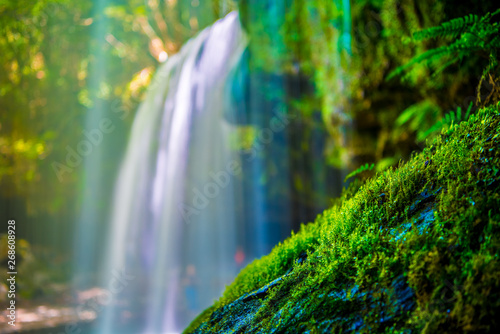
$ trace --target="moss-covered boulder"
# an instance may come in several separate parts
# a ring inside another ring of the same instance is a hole
[[[467,121],[451,127],[408,162],[378,175],[361,186],[352,187],[313,223],[303,226],[300,231],[278,246],[268,255],[255,261],[243,270],[225,292],[222,298],[198,317],[185,332],[190,333],[426,333],[500,333],[500,132],[500,114],[497,106],[481,110]]]

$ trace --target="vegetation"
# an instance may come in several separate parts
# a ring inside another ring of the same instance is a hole
[[[58,254],[53,250],[37,246],[33,247],[25,239],[16,239],[16,267],[18,272],[29,273],[31,275],[21,275],[16,278],[16,289],[18,296],[24,299],[34,299],[42,297],[46,300],[54,301],[55,299],[62,300],[70,294],[69,286],[67,285],[67,281],[71,274],[71,267],[64,254]],[[5,234],[0,237],[0,261],[7,269],[9,261],[8,254],[9,248],[7,235]],[[5,283],[10,276],[6,271],[0,275]],[[4,302],[8,302],[7,294],[0,295],[0,301]]]
[[[323,114],[344,108],[352,111],[351,116],[357,127],[347,150],[354,166],[362,166],[347,176],[358,175],[372,168],[371,162],[376,162],[377,175],[364,184],[357,180],[313,223],[306,225],[266,256],[253,262],[242,271],[217,302],[201,314],[185,332],[282,332],[372,332],[395,333],[419,331],[425,333],[496,332],[500,326],[494,315],[499,311],[500,284],[497,278],[500,249],[499,174],[498,132],[500,128],[498,81],[498,39],[497,6],[490,2],[470,3],[467,8],[444,1],[364,1],[353,4],[353,52],[348,99],[343,101],[331,97],[335,90],[318,90],[323,104]],[[309,62],[317,86],[326,87],[338,77],[324,75],[329,70],[310,54],[301,53]],[[318,30],[300,29],[296,35],[292,34],[299,47],[310,41]],[[305,1],[299,3],[306,8],[320,8],[319,2]],[[482,96],[481,88],[486,80],[490,90]],[[306,21],[299,19],[300,9],[293,20],[300,26]],[[400,161],[416,151],[406,164]],[[422,151],[421,144],[426,140],[429,145]],[[323,119],[337,125],[334,118]],[[394,76],[403,76],[399,83]],[[389,167],[399,162],[398,168]]]
[[[366,171],[372,170],[374,168],[374,164],[372,163],[371,165],[367,163],[367,164],[364,165],[360,167],[354,171],[348,174],[345,179],[346,180],[357,175],[362,173]]]
[[[496,50],[485,44],[466,47],[466,43],[474,43],[467,31],[480,31],[493,41],[494,31],[499,29],[494,20],[497,16],[489,15],[498,9],[498,5],[491,1],[458,3],[451,1],[405,1],[366,1],[353,3],[353,49],[350,97],[350,105],[355,128],[350,143],[351,160],[355,168],[367,162],[374,162],[379,171],[395,165],[402,159],[407,159],[413,151],[420,151],[428,135],[434,134],[431,130],[449,110],[466,110],[473,101],[472,113],[479,107],[495,102],[489,95],[497,91],[488,81],[488,85],[480,78],[490,62],[488,52]],[[481,102],[476,101],[477,85],[482,85]],[[463,32],[457,24],[465,15]],[[399,80],[390,78],[399,73],[406,74]],[[433,55],[432,66],[428,66],[426,57]],[[452,48],[463,46],[459,54],[453,53]],[[469,26],[470,14],[477,22]],[[443,22],[445,29],[439,28]],[[482,46],[486,57],[480,50]]]
[[[494,34],[497,5],[494,1],[468,2],[462,6],[450,1],[413,0],[393,1],[360,1],[351,3],[350,13],[344,1],[290,0],[283,3],[261,0],[257,1],[240,1],[239,6],[243,25],[250,36],[249,53],[249,72],[279,76],[291,85],[303,87],[298,94],[273,90],[270,99],[287,93],[287,111],[298,116],[290,126],[293,136],[289,140],[291,158],[281,163],[301,166],[308,163],[314,136],[324,132],[322,150],[326,160],[331,167],[352,170],[373,162],[375,171],[382,171],[409,158],[414,151],[421,151],[426,140],[436,136],[450,115],[464,117],[463,111],[474,112],[480,107],[495,102],[494,96],[499,96],[494,69],[484,79],[480,79],[490,60],[475,49],[462,49],[461,61],[435,71],[424,63],[415,62],[404,77],[388,79],[402,67],[421,55],[448,46],[450,40],[442,37],[429,40],[413,39],[413,33],[430,29],[452,19],[456,27],[457,17],[464,16],[477,22],[466,29],[484,30],[491,40]],[[317,202],[318,194],[307,188],[307,173],[313,173],[314,168],[308,168],[303,175],[294,175],[293,196],[303,201]],[[277,163],[268,163],[263,180],[271,180],[273,174],[286,167]],[[436,67],[448,62],[449,58],[434,60]],[[478,85],[483,86],[480,103],[476,98]],[[285,17],[276,14],[284,11],[284,7],[288,8]],[[456,39],[462,38],[457,29]],[[368,171],[362,176],[374,175]]]
[[[364,183],[356,179],[338,200],[312,223],[305,225],[268,255],[253,262],[242,271],[217,302],[196,318],[185,332],[279,332],[283,330],[301,332],[372,332],[395,333],[419,331],[425,333],[496,332],[500,326],[494,315],[499,311],[500,284],[498,280],[498,257],[500,253],[500,214],[498,210],[500,181],[498,148],[500,123],[498,81],[498,24],[494,19],[499,12],[491,2],[472,3],[467,8],[446,2],[414,1],[364,1],[353,5],[353,62],[349,101],[353,119],[357,126],[349,150],[358,168],[347,177],[357,175],[373,168],[368,162],[376,162],[377,175]],[[486,79],[490,85],[486,96],[480,91]],[[314,71],[325,71],[323,67],[313,61]],[[415,151],[407,164],[400,160]],[[420,144],[426,140],[428,146],[422,150]],[[399,83],[392,78],[400,75],[402,79]],[[389,167],[400,161],[397,169]]]
[[[0,100],[2,108],[0,119],[0,142],[2,153],[0,157],[0,176],[2,197],[20,197],[27,200],[27,211],[32,214],[61,213],[63,202],[74,194],[73,189],[78,178],[74,174],[65,176],[61,185],[56,180],[50,161],[64,161],[67,145],[75,147],[81,137],[83,119],[88,112],[95,112],[96,106],[102,104],[104,109],[112,109],[128,115],[134,112],[149,81],[164,52],[168,55],[173,55],[187,39],[235,7],[231,3],[217,0],[192,5],[181,2],[166,2],[161,5],[156,1],[111,1],[103,8],[90,1],[73,2],[64,0],[39,0],[35,1],[3,1],[0,5],[1,22],[0,27],[0,45],[3,70],[0,79]],[[106,63],[106,79],[98,85],[93,85],[97,65]],[[127,128],[131,122],[131,117],[127,117],[122,128]],[[51,191],[50,197],[45,190],[50,187]],[[117,140],[125,138],[118,136]]]
[[[126,142],[128,130],[133,120],[133,115],[156,68],[166,57],[174,54],[186,40],[234,8],[232,1],[217,0],[209,1],[161,1],[111,0],[107,1],[23,0],[24,1],[0,1],[0,67],[0,189],[1,213],[14,216],[21,223],[18,227],[19,238],[25,238],[33,245],[66,255],[65,261],[71,261],[72,237],[81,207],[82,196],[93,196],[100,205],[92,209],[92,220],[101,225],[107,217],[114,179]],[[75,149],[80,141],[86,139],[83,130],[91,131],[92,127],[86,119],[110,117],[115,127],[113,135],[105,138],[102,146],[91,155],[103,169],[97,182],[99,189],[88,189],[88,180],[98,174],[83,175],[83,162],[77,165],[59,178],[53,167],[54,162],[64,163],[68,152],[67,147]],[[106,157],[100,161],[98,155]]]
[[[418,31],[413,34],[413,41],[419,41],[438,38],[451,38],[452,42],[450,44],[428,50],[412,59],[404,65],[399,67],[390,74],[389,73],[388,79],[401,74],[406,70],[419,63],[425,62],[430,65],[438,63],[433,72],[434,76],[453,64],[465,58],[469,58],[474,54],[484,52],[488,55],[489,63],[483,72],[481,79],[482,81],[498,64],[498,51],[500,48],[500,36],[499,38],[500,27],[498,22],[490,23],[494,16],[500,14],[500,9],[492,13],[489,12],[481,17],[471,14],[462,18],[453,19],[438,26]],[[446,58],[444,64],[442,58]]]
[[[361,332],[400,333],[414,330],[425,333],[497,332],[500,326],[496,317],[500,309],[499,255],[500,251],[500,154],[498,148],[500,141],[500,104],[480,110],[466,121],[452,125],[407,163],[381,173],[361,186],[357,192],[347,191],[339,202],[319,216],[314,223],[302,226],[301,230],[273,249],[272,253],[248,265],[226,290],[222,298],[197,318],[185,332],[192,332],[229,332],[236,330],[271,333],[284,331],[303,332]],[[249,313],[251,318],[241,315]]]
[[[327,134],[322,150],[331,166],[354,169],[348,177],[379,174],[365,184],[355,179],[340,199],[333,199],[333,207],[274,249],[271,254],[250,264],[226,291],[223,297],[192,324],[191,329],[208,320],[210,316],[247,294],[271,283],[255,315],[264,329],[285,326],[303,331],[310,328],[346,330],[360,319],[348,318],[359,312],[362,316],[360,331],[380,330],[393,333],[409,327],[429,332],[492,331],[499,326],[493,316],[498,310],[498,139],[498,104],[500,97],[498,50],[500,46],[498,1],[371,0],[355,1],[349,9],[346,1],[288,0],[283,2],[238,0],[242,22],[250,37],[248,70],[253,74],[278,75],[300,88],[298,94],[289,87],[269,95],[292,94],[287,108],[298,116],[291,126],[290,159],[268,163],[264,183],[281,170],[280,163],[307,167],[292,176],[296,198],[315,204],[317,197],[303,180],[309,180],[316,169],[309,160],[303,163],[318,133]],[[32,244],[44,243],[46,247],[70,248],[72,223],[86,181],[79,166],[59,180],[51,163],[66,160],[67,147],[75,147],[83,136],[85,118],[109,115],[119,127],[102,153],[104,175],[98,181],[103,191],[97,194],[96,220],[106,217],[113,179],[119,162],[133,114],[158,65],[177,51],[186,40],[236,7],[234,1],[165,1],[111,0],[107,2],[58,0],[0,1],[0,67],[0,198],[27,213],[19,233]],[[70,269],[39,261],[26,250],[24,265],[51,269],[46,274],[21,281],[26,298],[36,296],[49,281],[61,282]],[[415,304],[402,311],[397,308],[399,295],[394,287],[402,275]],[[246,123],[240,129],[242,139],[232,146],[251,148],[256,131]],[[335,325],[316,315],[334,311],[343,320]],[[283,189],[273,188],[270,196],[283,197]],[[328,299],[328,294],[345,291],[347,296]],[[421,151],[426,141],[431,144],[405,164],[399,163]],[[376,317],[388,311],[391,318],[385,322]],[[292,319],[300,312],[305,312],[300,323]],[[272,316],[281,309],[281,324]],[[368,303],[374,305],[372,311],[361,308]]]
[[[397,68],[389,74],[388,79],[405,74],[402,78],[408,78],[411,74],[406,72],[417,64],[424,64],[432,70],[431,79],[436,77],[449,66],[460,61],[473,59],[476,55],[485,54],[489,60],[481,76],[477,89],[476,105],[485,105],[498,102],[499,97],[496,77],[498,72],[498,51],[500,47],[500,27],[498,22],[491,22],[495,15],[500,14],[500,9],[492,13],[488,12],[482,17],[470,14],[466,17],[453,19],[438,26],[415,32],[412,37],[413,42],[436,38],[448,38],[452,40],[449,44],[430,49],[414,57],[407,63]],[[455,119],[460,121],[461,115],[461,107],[459,106],[456,113],[451,112],[431,126],[422,126],[426,119],[432,119],[439,114],[439,109],[435,104],[427,100],[411,106],[401,113],[396,123],[399,127],[409,123],[409,128],[416,133],[417,140],[423,141],[439,127]],[[482,101],[481,87],[487,77],[490,84],[489,90]],[[473,102],[471,102],[467,111],[465,118],[472,112]]]
[[[342,88],[347,86],[347,78],[344,74],[344,69],[349,59],[348,55],[350,50],[349,27],[351,23],[349,11],[344,14],[345,8],[349,9],[348,2],[342,0],[326,2],[315,0],[288,0],[282,3],[266,0],[250,1],[244,0],[239,3],[240,14],[243,25],[250,37],[250,71],[272,73],[282,76],[293,84],[298,84],[305,88],[296,95],[290,94],[288,104],[292,113],[303,116],[303,120],[297,132],[302,133],[302,138],[293,144],[293,150],[299,156],[304,155],[310,148],[311,137],[317,128],[327,133],[326,157],[334,167],[344,167],[347,162],[348,152],[345,143],[345,134],[341,129],[349,124],[350,116],[346,111],[347,95],[342,92]],[[315,121],[318,115],[322,122],[318,125]]]
[[[494,1],[468,2],[458,5],[454,1],[373,0],[353,2],[349,13],[344,1],[325,2],[316,0],[287,1],[283,4],[260,1],[241,1],[239,6],[243,23],[250,36],[251,70],[283,73],[287,76],[305,78],[313,83],[314,89],[293,97],[290,106],[293,111],[310,121],[319,112],[328,135],[324,156],[332,166],[356,168],[367,163],[375,163],[378,171],[397,164],[400,159],[407,159],[414,150],[421,150],[426,139],[422,136],[450,110],[467,109],[471,101],[476,102],[474,108],[497,102],[492,97],[498,94],[493,58],[497,51],[498,26],[496,21],[498,5]],[[293,151],[307,151],[309,138],[305,136]],[[410,122],[393,122],[404,112]],[[284,10],[280,5],[289,8],[285,18],[275,14]],[[400,83],[392,77],[403,71],[405,75]],[[432,55],[435,68],[427,66],[427,57]],[[483,39],[471,38],[472,34],[477,34]],[[438,30],[437,25],[450,21]],[[484,88],[475,92],[478,85]],[[460,53],[453,52],[460,47]]]

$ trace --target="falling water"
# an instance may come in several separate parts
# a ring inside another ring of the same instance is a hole
[[[226,78],[243,51],[246,42],[239,25],[237,14],[232,13],[187,43],[178,54],[170,58],[157,74],[134,122],[130,141],[117,184],[110,237],[107,269],[113,273],[106,279],[110,282],[117,271],[125,272],[127,286],[113,298],[117,306],[106,308],[101,327],[103,333],[114,333],[123,325],[134,333],[153,333],[178,332],[201,310],[218,297],[223,289],[234,277],[238,268],[232,258],[236,252],[235,240],[237,221],[233,208],[235,199],[231,180],[238,172],[238,158],[232,156],[228,146],[230,127],[223,119],[224,97],[223,93]]]
[[[117,180],[107,252],[104,257],[106,274],[103,283],[109,287],[111,299],[100,317],[98,333],[179,333],[200,312],[216,300],[242,267],[254,258],[269,252],[273,245],[288,236],[292,227],[292,212],[301,209],[282,193],[290,193],[291,167],[289,161],[289,134],[285,128],[294,120],[286,111],[284,78],[265,78],[252,76],[245,65],[248,57],[246,37],[241,28],[237,13],[230,13],[190,41],[160,68],[136,117],[122,168]],[[230,146],[241,122],[268,129],[265,136],[257,137],[255,145],[243,154]],[[321,148],[315,157],[303,157],[316,164],[310,181],[319,185],[318,177],[323,175],[316,162],[322,155]],[[266,88],[262,81],[272,81],[278,92],[271,100],[264,97]],[[276,163],[278,171],[264,179],[268,163]],[[325,203],[317,201],[315,213],[324,208]],[[296,217],[302,220],[315,218],[310,214]],[[339,182],[333,182],[334,189],[339,187]]]

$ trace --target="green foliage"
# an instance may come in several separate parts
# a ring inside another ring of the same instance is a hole
[[[231,328],[220,326],[241,324],[247,333],[276,332],[346,332],[355,328],[358,333],[400,333],[408,331],[426,333],[498,332],[500,326],[496,318],[500,308],[500,210],[500,152],[497,148],[500,143],[500,105],[480,110],[466,121],[452,125],[407,163],[386,171],[365,183],[353,196],[348,196],[318,217],[314,223],[304,226],[301,231],[273,249],[271,253],[247,266],[226,290],[222,298],[193,322],[186,332],[191,332],[201,324],[205,324],[204,331],[231,332]],[[281,277],[281,281],[259,299],[258,312],[249,318],[232,313],[231,302],[247,293],[256,290]],[[207,322],[216,311],[225,316],[216,323]],[[303,251],[307,251],[307,261],[300,263],[296,260]],[[400,280],[399,287],[393,283]]]
[[[457,124],[462,121],[466,121],[470,117],[473,105],[472,101],[464,115],[462,112],[462,110],[459,106],[456,111],[452,111],[446,114],[441,120],[434,124],[434,125],[424,132],[418,132],[417,138],[422,141],[426,139],[432,134],[438,133],[444,131],[453,126],[453,124]]]
[[[74,148],[82,138],[82,126],[86,114],[95,112],[94,106],[101,104],[115,117],[118,111],[128,116],[134,112],[159,62],[159,55],[163,50],[172,56],[186,40],[236,7],[231,0],[218,0],[199,2],[174,1],[170,2],[128,0],[124,1],[110,1],[104,9],[95,1],[40,0],[24,1],[4,1],[0,3],[0,55],[2,71],[0,71],[0,153],[0,194],[5,197],[18,197],[26,199],[29,214],[61,212],[61,208],[57,203],[64,199],[75,198],[74,191],[78,173],[67,174],[64,181],[59,183],[49,162],[65,160],[67,145]],[[106,67],[105,78],[96,85],[92,80],[98,66]],[[121,122],[123,128],[128,128],[133,117],[128,117]],[[106,31],[99,30],[102,25],[106,25]],[[48,187],[51,194],[47,196]]]
[[[345,110],[349,110],[355,126],[349,140],[343,145],[348,147],[349,156],[347,160],[351,162],[353,169],[368,162],[375,162],[377,171],[381,171],[390,166],[396,166],[399,160],[409,158],[412,152],[421,149],[421,143],[425,138],[424,133],[439,122],[447,110],[455,110],[459,105],[464,111],[476,94],[478,79],[490,62],[486,53],[463,58],[459,63],[448,57],[437,58],[432,67],[427,66],[427,62],[417,63],[405,75],[402,80],[387,80],[388,75],[428,51],[448,46],[452,37],[427,39],[423,41],[413,39],[412,33],[416,31],[426,31],[460,16],[464,17],[463,22],[453,21],[444,30],[455,29],[454,34],[459,33],[459,26],[468,29],[489,12],[494,13],[499,5],[494,1],[468,1],[459,3],[449,0],[442,1],[422,0],[403,0],[352,2],[352,45],[353,51],[352,62],[349,68],[350,85],[344,95],[349,96]],[[497,102],[499,97],[498,79],[492,70],[482,83],[481,106]],[[442,30],[432,30],[439,37]],[[488,23],[493,25],[497,15]]]
[[[414,57],[407,63],[397,68],[389,74],[388,79],[402,74],[410,68],[420,63],[425,63],[431,66],[439,73],[454,63],[477,54],[484,51],[489,57],[489,63],[483,72],[483,78],[494,68],[498,65],[498,51],[500,48],[500,24],[497,22],[490,22],[492,18],[500,13],[500,8],[492,14],[488,13],[480,18],[476,15],[470,14],[464,17],[451,20],[443,23],[439,26],[426,29],[417,32],[413,34],[413,41],[419,41],[436,38],[450,38],[452,41],[448,44],[428,50]],[[443,64],[443,57],[445,60]]]
[[[461,35],[469,29],[479,22],[489,18],[491,16],[489,13],[480,20],[477,15],[470,14],[462,18],[456,18],[449,21],[443,23],[439,26],[426,29],[416,32],[413,35],[414,40],[423,40],[433,38],[439,38],[448,37],[455,38]]]
[[[350,116],[342,106],[347,104],[348,97],[341,89],[347,85],[348,77],[344,73],[348,65],[350,46],[349,37],[350,13],[344,14],[346,1],[340,0],[327,2],[316,0],[288,0],[281,2],[266,0],[249,1],[245,0],[239,2],[240,15],[243,25],[249,36],[250,71],[278,74],[293,80],[306,78],[314,83],[314,91],[295,98],[289,105],[297,112],[309,118],[315,112],[321,112],[324,127],[329,133],[328,146],[331,147],[327,162],[338,167],[344,167],[348,154],[345,144],[345,133],[340,129],[349,124]],[[305,137],[301,145],[305,145],[310,138]]]
[[[453,125],[468,119],[472,111],[473,106],[473,102],[470,103],[468,108],[464,114],[461,107],[457,107],[456,111],[452,111],[446,114],[442,117],[439,117],[441,111],[438,105],[432,102],[426,100],[411,106],[401,113],[396,122],[399,127],[398,131],[410,131],[416,133],[416,139],[421,143]]]
[[[441,111],[439,105],[438,105],[432,101],[426,100],[412,105],[403,111],[400,116],[396,120],[396,125],[399,127],[395,129],[394,135],[401,135],[402,132],[406,131],[416,133],[416,139],[419,141],[424,141],[428,137],[427,129],[434,128],[434,125],[438,124],[437,118]]]
[[[346,143],[349,147],[349,160],[355,168],[367,162],[376,162],[377,170],[382,170],[409,156],[411,151],[419,148],[410,134],[400,131],[394,120],[398,118],[403,110],[426,99],[432,100],[436,99],[432,91],[436,87],[449,87],[446,81],[452,82],[449,78],[441,77],[431,82],[425,81],[406,82],[402,84],[385,81],[385,77],[394,67],[409,60],[416,54],[426,49],[424,45],[402,43],[404,39],[409,37],[411,31],[435,25],[441,22],[445,16],[443,3],[429,0],[419,1],[405,0],[401,1],[391,0],[389,1],[368,1],[352,3],[352,14],[353,28],[352,33],[353,55],[349,73],[352,78],[347,93],[350,97],[348,106],[355,126],[352,135],[352,140]],[[452,96],[442,99],[451,102],[456,97]],[[462,82],[454,77],[454,83]],[[421,75],[427,77],[425,70]],[[440,96],[446,95],[442,91]]]
[[[45,246],[60,250],[73,249],[71,243],[75,225],[82,210],[82,197],[93,197],[97,205],[91,207],[93,223],[98,224],[107,221],[108,208],[111,203],[113,186],[134,114],[156,69],[167,52],[171,57],[185,41],[235,7],[231,0],[189,1],[155,1],[128,0],[118,1],[21,0],[17,1],[0,1],[0,190],[1,213],[13,215],[23,223],[20,227],[20,238],[26,238],[33,246]],[[89,122],[98,122],[107,117],[113,122],[114,132],[102,139],[102,144],[94,147],[87,159],[97,161],[94,165],[101,172],[89,171],[90,178],[94,177],[96,186],[83,174],[84,161],[75,162],[59,180],[52,164],[56,162],[66,165],[68,148],[76,150],[79,143],[87,139],[83,133],[96,129]],[[34,277],[45,276],[33,273]]]
[[[348,179],[360,174],[366,171],[372,171],[375,165],[373,163],[371,164],[366,163],[366,164],[361,166],[347,175],[344,180],[345,181]]]
[[[0,77],[0,152],[0,197],[20,197],[25,199],[26,209],[30,215],[41,211],[53,214],[60,209],[56,204],[57,199],[69,197],[70,188],[54,182],[48,161],[58,154],[62,154],[74,133],[81,133],[80,125],[74,121],[83,110],[76,99],[75,93],[82,85],[81,60],[87,56],[89,39],[85,32],[88,27],[82,24],[82,20],[89,16],[91,3],[49,0],[9,1],[0,3],[0,51],[1,66]],[[68,177],[68,184],[75,180]],[[50,196],[47,196],[47,189],[51,189]],[[72,202],[67,202],[68,207],[72,207]]]
[[[15,260],[17,271],[24,273],[31,273],[28,275],[20,275],[16,277],[17,295],[25,299],[31,299],[35,297],[57,297],[63,292],[69,292],[69,286],[67,283],[71,277],[71,268],[67,254],[58,254],[52,250],[31,245],[30,243],[23,239],[16,239],[16,255]],[[8,238],[7,234],[0,234],[0,263],[4,263],[7,267],[8,255]],[[2,284],[6,283],[9,276],[5,270],[0,276],[2,279]],[[0,300],[2,300],[7,296],[1,296]]]
[[[464,57],[458,66],[448,57],[435,60],[437,68],[431,69],[424,63],[416,63],[403,82],[386,81],[388,74],[426,52],[448,46],[444,38],[426,40],[425,44],[412,38],[412,31],[429,31],[437,37],[448,32],[452,36],[466,30],[494,25],[492,17],[484,14],[488,12],[494,13],[498,6],[495,1],[468,1],[458,4],[454,1],[412,0],[367,1],[351,2],[352,22],[346,23],[342,2],[324,2],[316,0],[290,0],[284,4],[262,0],[240,2],[242,20],[250,36],[250,49],[252,54],[253,68],[270,72],[283,71],[290,75],[304,75],[314,81],[315,90],[313,96],[301,97],[301,101],[293,103],[306,118],[312,114],[311,110],[321,110],[324,124],[330,136],[325,152],[327,161],[334,166],[356,168],[368,162],[376,162],[378,171],[409,157],[412,151],[420,148],[417,130],[430,128],[443,116],[443,112],[461,106],[463,110],[468,107],[470,101],[464,101],[464,97],[476,95],[477,78],[483,74],[484,60],[479,57]],[[483,99],[483,106],[489,103],[495,103],[498,89],[497,80],[495,76],[488,82],[491,88]],[[403,132],[394,121],[402,112],[411,117],[411,123],[405,123]],[[285,19],[275,14],[284,11],[281,6],[287,7]],[[442,28],[436,29],[441,23],[451,21]],[[454,19],[457,15],[465,16],[462,20]],[[417,108],[422,108],[421,115],[417,116]],[[494,36],[485,28],[489,37]],[[482,43],[468,40],[467,43]],[[345,29],[346,25],[353,29]]]

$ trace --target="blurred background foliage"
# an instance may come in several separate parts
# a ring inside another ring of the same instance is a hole
[[[467,110],[471,102],[477,107],[476,90],[483,71],[489,62],[479,54],[470,54],[440,71],[427,62],[417,63],[406,76],[388,79],[389,74],[395,69],[408,63],[415,57],[427,51],[445,45],[450,40],[444,39],[434,39],[423,42],[412,39],[412,34],[423,29],[432,27],[455,18],[471,14],[482,16],[497,9],[499,5],[492,1],[432,1],[428,0],[416,1],[407,0],[401,1],[391,0],[387,1],[360,1],[353,4],[353,57],[352,89],[350,101],[356,130],[352,143],[352,161],[356,166],[366,162],[375,162],[379,171],[396,164],[401,159],[407,159],[412,151],[421,149],[426,139],[434,134],[428,131],[451,110]],[[438,60],[442,64],[450,59],[443,58]]]
[[[82,138],[84,120],[97,104],[121,121],[113,123],[119,128],[110,138],[112,151],[107,152],[104,167],[110,177],[102,180],[102,210],[109,204],[114,179],[136,108],[158,65],[177,52],[185,41],[238,6],[243,26],[250,37],[250,73],[278,74],[286,78],[290,110],[299,116],[293,124],[297,135],[291,138],[291,162],[300,166],[319,131],[327,134],[321,147],[325,158],[332,167],[354,169],[374,163],[374,168],[363,172],[364,177],[387,168],[409,157],[412,151],[421,149],[426,139],[439,132],[439,124],[450,121],[449,111],[457,119],[481,105],[489,95],[494,101],[499,95],[498,66],[492,67],[483,79],[484,70],[491,62],[491,57],[475,51],[453,63],[444,58],[431,65],[426,62],[418,62],[403,75],[388,79],[389,74],[424,52],[451,43],[449,38],[437,38],[420,41],[412,38],[414,32],[471,14],[482,16],[497,9],[497,1],[371,0],[350,1],[292,0],[275,1],[267,0],[191,0],[110,0],[106,1],[32,0],[0,0],[0,182],[1,211],[16,214],[15,220],[22,221],[21,232],[30,243],[57,249],[70,249],[73,220],[81,202],[81,190],[85,182],[79,165],[59,182],[51,163],[65,160],[68,146],[75,147]],[[256,130],[246,124],[241,126],[233,146],[239,149],[251,147]],[[306,185],[307,175],[294,175],[295,191],[303,194],[302,198],[315,198]],[[92,81],[92,71],[99,71],[98,54],[105,58],[106,80]],[[314,166],[301,172],[314,173]],[[498,22],[498,14],[491,22]]]
[[[75,222],[81,209],[82,191],[85,187],[84,164],[79,164],[59,180],[52,166],[53,162],[65,163],[68,147],[75,149],[84,136],[85,120],[97,105],[114,117],[113,122],[117,129],[107,140],[106,147],[111,148],[103,164],[106,177],[102,179],[102,206],[99,210],[102,218],[108,214],[106,207],[110,204],[114,179],[127,139],[127,134],[133,120],[133,115],[157,67],[170,56],[174,55],[185,41],[235,8],[234,2],[224,0],[202,1],[165,1],[111,0],[107,1],[29,0],[14,1],[0,0],[0,211],[5,219],[16,219],[19,238],[25,238],[25,242],[32,245],[38,255],[37,260],[24,260],[24,265],[42,264],[41,256],[58,260],[59,265],[45,265],[57,271],[56,277],[71,272],[65,268],[62,272],[60,264],[70,262]],[[27,288],[36,277],[24,275],[24,291],[31,296],[36,295],[35,288]],[[96,83],[92,78],[101,67],[104,63],[105,78]]]
[[[294,100],[297,112],[310,119],[315,111],[321,110],[322,120],[330,136],[324,155],[332,166],[356,168],[366,163],[376,163],[376,172],[398,164],[399,160],[408,158],[412,151],[421,149],[426,139],[436,133],[430,130],[451,110],[467,110],[472,101],[476,109],[485,98],[493,91],[498,89],[498,81],[494,74],[499,68],[491,68],[492,77],[481,78],[484,70],[490,62],[487,52],[470,48],[450,61],[450,56],[423,62],[412,62],[413,66],[404,76],[391,78],[389,74],[427,51],[445,46],[451,39],[447,36],[422,41],[412,38],[413,33],[453,19],[473,14],[480,17],[499,8],[495,1],[479,1],[387,0],[350,1],[346,1],[286,0],[278,4],[263,0],[242,0],[240,4],[242,21],[251,38],[252,69],[287,73],[291,76],[304,77],[314,85],[313,93]],[[490,36],[498,36],[498,26],[489,32]],[[481,81],[482,89],[478,94],[477,88]],[[275,14],[284,11],[284,17]],[[499,18],[492,18],[493,23]]]
[[[34,1],[0,1],[0,53],[2,70],[0,74],[0,148],[0,177],[2,196],[17,196],[29,200],[26,204],[27,213],[34,214],[40,212],[55,213],[65,209],[61,207],[74,192],[73,188],[77,179],[77,174],[68,174],[61,184],[54,183],[52,177],[41,178],[52,173],[51,166],[47,161],[64,161],[66,145],[75,146],[81,136],[81,119],[98,100],[103,100],[126,113],[133,113],[156,67],[170,55],[175,54],[186,40],[234,8],[234,4],[218,0],[201,2],[196,0],[190,2],[180,1],[109,1],[103,11],[95,12],[92,1],[38,0]],[[99,87],[90,87],[88,79],[89,70],[96,61],[95,56],[99,47],[104,47],[108,74],[106,82],[100,82]],[[105,36],[93,34],[93,26],[103,21],[107,27]],[[126,117],[126,122],[130,123],[133,117]]]

